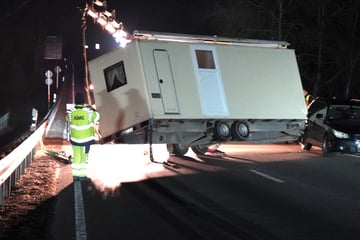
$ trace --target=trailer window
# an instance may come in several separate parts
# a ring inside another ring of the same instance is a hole
[[[213,55],[213,52],[210,50],[195,50],[197,62],[198,64],[198,68],[203,69],[215,69],[215,63]]]
[[[119,62],[111,66],[104,69],[104,74],[106,83],[107,91],[109,92],[126,84],[127,84],[126,73],[125,75],[124,62],[122,61]]]

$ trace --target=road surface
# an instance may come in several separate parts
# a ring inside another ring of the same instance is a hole
[[[244,145],[222,145],[221,150],[225,151],[226,155],[209,155],[198,157],[190,151],[184,158],[172,156],[168,160],[176,165],[170,167],[149,162],[146,157],[134,154],[132,159],[125,154],[107,155],[116,145],[111,146],[99,145],[98,149],[103,149],[103,155],[95,154],[91,161],[102,161],[102,165],[108,165],[101,171],[110,177],[117,171],[124,176],[118,178],[118,183],[113,182],[111,188],[104,183],[100,184],[101,174],[92,176],[92,181],[81,181],[71,182],[62,190],[58,196],[55,218],[51,228],[54,239],[137,239],[267,239],[301,240],[322,239],[360,239],[360,188],[359,184],[360,157],[337,154],[325,158],[321,156],[321,151],[302,152],[300,146],[295,144]],[[121,164],[117,166],[106,158],[117,159]]]

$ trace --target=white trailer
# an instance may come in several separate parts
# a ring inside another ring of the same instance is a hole
[[[288,42],[228,38],[147,32],[135,32],[133,41],[124,48],[119,48],[88,62],[89,76],[94,88],[93,92],[96,106],[101,115],[100,130],[106,142],[138,144],[167,144],[169,152],[179,155],[185,154],[190,146],[197,153],[204,153],[209,145],[226,142],[241,141],[268,143],[297,140],[303,130],[307,112],[294,49],[288,49]]]

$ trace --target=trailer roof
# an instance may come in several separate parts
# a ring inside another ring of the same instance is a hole
[[[171,33],[155,32],[147,31],[140,31],[136,30],[133,32],[133,36],[135,39],[146,40],[154,40],[175,42],[198,43],[216,44],[233,45],[255,46],[258,47],[281,48],[286,48],[290,45],[288,42],[284,41],[263,40],[251,39],[234,38],[214,36],[198,35],[185,34]]]

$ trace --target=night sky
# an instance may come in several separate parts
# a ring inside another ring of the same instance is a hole
[[[360,57],[359,0],[336,1],[332,0],[297,1],[287,0],[164,0],[108,0],[108,10],[116,10],[116,21],[122,21],[127,31],[131,33],[135,30],[181,33],[201,35],[214,35],[230,37],[278,40],[290,41],[290,47],[296,50],[303,87],[317,96],[343,96],[360,97]],[[17,109],[35,107],[46,113],[47,109],[47,88],[44,74],[47,69],[53,69],[57,64],[63,67],[64,61],[44,60],[45,36],[60,36],[63,40],[63,57],[74,63],[76,70],[76,81],[83,81],[81,10],[84,6],[85,0],[13,0],[4,2],[0,10],[0,23],[2,27],[0,55],[0,73],[2,86],[0,90],[0,114]],[[117,46],[115,40],[88,17],[87,22],[86,38],[88,46],[88,60]],[[102,48],[99,52],[93,49],[95,43],[100,43]]]
[[[72,62],[75,66],[76,81],[81,81],[84,75],[83,68],[81,12],[85,5],[85,0],[53,0],[49,1],[33,0],[12,0],[3,5],[0,11],[0,22],[4,27],[1,42],[4,47],[0,55],[0,72],[3,84],[0,90],[0,114],[10,111],[33,107],[38,108],[43,112],[47,112],[47,87],[44,74],[46,70],[53,70],[55,66],[64,67],[64,60],[44,60],[45,36],[57,36],[63,38],[63,57]],[[190,13],[194,7],[206,2],[202,0],[193,5],[190,1],[149,1],[109,0],[108,5],[108,11],[116,10],[116,20],[123,23],[127,31],[131,33],[135,30],[192,33],[199,33],[198,29],[207,29],[197,25],[193,20]],[[98,25],[92,21],[91,17],[87,17],[86,42],[89,46],[88,53],[88,60],[116,47],[116,43],[110,35]],[[94,50],[95,43],[100,43],[102,49]]]
[[[32,108],[38,109],[39,113],[38,122],[42,121],[53,104],[53,95],[55,91],[55,67],[59,66],[62,70],[59,81],[61,86],[61,78],[71,80],[71,64],[74,64],[76,85],[84,86],[84,70],[82,38],[82,25],[81,18],[85,5],[85,0],[11,0],[2,2],[0,10],[0,24],[1,28],[0,49],[0,117],[9,112],[10,116],[10,125],[16,134],[17,130],[22,131],[30,126]],[[108,0],[108,9],[110,13],[114,8],[117,14],[116,20],[122,22],[129,33],[138,30],[187,33],[194,33],[201,34],[200,30],[207,29],[194,20],[192,12],[207,1],[202,0],[198,1],[182,0],[177,1],[143,0]],[[88,16],[86,32],[86,42],[89,47],[87,56],[89,60],[116,47],[117,44],[112,37]],[[45,60],[46,36],[55,36],[62,39],[63,48],[61,60]],[[53,82],[50,86],[51,98],[49,105],[48,98],[48,87],[45,83],[45,73],[48,69],[54,73]],[[8,137],[0,132],[0,140],[8,141]],[[94,50],[95,43],[101,44],[101,50]],[[68,63],[64,62],[65,57]],[[90,4],[90,0],[86,0]]]

